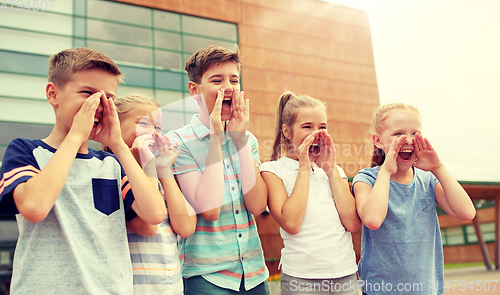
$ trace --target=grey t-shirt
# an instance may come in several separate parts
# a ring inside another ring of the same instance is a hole
[[[411,183],[406,185],[390,180],[389,200],[387,216],[381,226],[376,230],[371,230],[363,225],[361,257],[358,267],[360,279],[359,285],[364,285],[363,291],[367,294],[439,294],[444,293],[444,287],[443,252],[439,225],[436,210],[436,202],[434,189],[438,181],[432,173],[414,168],[414,177]],[[379,171],[378,167],[362,169],[354,178],[353,185],[359,181],[364,182],[373,187]]]
[[[129,208],[133,201],[133,195],[124,172],[114,155],[101,151],[89,150],[89,154],[77,154],[62,191],[47,217],[42,222],[32,223],[19,214],[16,215],[20,233],[15,252],[11,290],[11,294],[131,294],[133,290],[132,270],[125,226],[125,212],[130,213],[130,219],[136,214]],[[11,214],[18,213],[13,200],[12,191],[17,185],[28,180],[44,168],[56,150],[39,140],[16,139],[8,146],[3,162],[1,174],[5,181],[0,188],[0,213]]]

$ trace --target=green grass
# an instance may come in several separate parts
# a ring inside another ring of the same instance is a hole
[[[444,269],[449,269],[460,268],[476,266],[480,266],[484,265],[484,262],[473,262],[469,263],[452,263],[444,264]],[[492,262],[492,265],[494,265],[494,262]]]

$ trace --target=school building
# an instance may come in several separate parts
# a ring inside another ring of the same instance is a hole
[[[189,95],[187,88],[188,80],[183,68],[188,57],[199,49],[215,44],[231,49],[237,44],[241,51],[243,60],[241,82],[246,98],[250,98],[251,118],[249,129],[259,140],[261,161],[269,160],[273,138],[274,114],[278,99],[283,91],[290,90],[297,94],[307,94],[326,102],[328,113],[328,129],[337,146],[338,160],[350,178],[369,164],[372,148],[369,131],[373,112],[379,104],[379,99],[368,15],[365,11],[315,0],[127,0],[109,1],[87,0],[40,0],[36,12],[34,7],[8,6],[0,8],[0,158],[2,159],[8,143],[16,137],[41,138],[48,135],[55,121],[52,107],[46,102],[44,90],[47,80],[47,58],[65,48],[85,46],[104,52],[114,60],[125,74],[125,83],[119,86],[117,96],[135,92],[154,95],[162,107],[164,132],[185,125],[198,110],[198,105]],[[486,209],[478,211],[478,219],[483,232],[484,245],[498,266],[499,206],[499,184],[471,184],[472,188],[478,187],[478,197],[483,196],[482,188],[490,197],[481,203]],[[481,261],[481,256],[469,257],[473,249],[480,249],[474,237],[473,225],[449,222],[449,228],[443,229],[446,261],[469,260]],[[256,218],[269,268],[273,273],[282,243],[277,226],[270,215],[264,214]],[[0,234],[0,275],[7,272],[11,264],[13,240],[3,230]],[[359,254],[359,232],[354,235],[356,248]],[[2,221],[2,228],[12,227],[12,221]],[[496,205],[490,198],[496,198]]]

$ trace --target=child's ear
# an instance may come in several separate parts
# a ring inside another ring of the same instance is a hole
[[[283,124],[282,127],[283,136],[287,139],[290,139],[291,135],[291,134],[290,130],[286,124]]]
[[[378,134],[374,133],[372,136],[372,139],[376,147],[383,150],[383,143],[382,143]]]
[[[196,97],[198,93],[199,95],[199,91],[198,86],[195,82],[191,81],[189,81],[188,86],[189,91],[190,95],[194,97],[195,95]]]
[[[59,105],[58,104],[57,98],[56,100],[58,90],[56,85],[52,82],[49,82],[46,86],[46,97],[49,103],[53,106]]]

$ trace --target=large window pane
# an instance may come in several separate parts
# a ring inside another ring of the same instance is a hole
[[[215,40],[207,38],[196,37],[190,36],[183,36],[184,47],[184,51],[188,52],[193,53],[199,50],[200,49],[205,48],[211,45],[218,45],[232,51],[236,50],[235,49],[235,43],[231,42],[227,42]]]
[[[121,62],[140,65],[152,66],[152,55],[150,49],[139,48],[135,47],[120,45],[108,43],[88,40],[87,43],[87,47],[103,52],[116,62]]]
[[[116,97],[121,97],[130,94],[140,94],[145,95],[150,97],[154,97],[152,89],[148,88],[133,87],[129,86],[119,85],[117,89]]]
[[[187,97],[184,99],[185,103],[185,111],[187,112],[191,112],[198,113],[199,111],[199,105],[197,100],[190,96],[191,97]]]
[[[32,74],[37,75],[47,75],[48,69],[48,60],[47,56],[36,55],[4,51],[0,51],[0,70],[8,72]]]
[[[180,112],[176,112],[162,111],[162,133],[166,133],[171,130],[178,129],[184,126],[185,125],[184,120],[184,114]]]
[[[102,1],[88,0],[87,11],[87,15],[92,17],[121,22],[139,25],[142,26],[151,26],[151,10],[147,8],[119,3],[108,1]]]
[[[71,36],[73,32],[72,16],[70,16],[37,12],[25,10],[18,11],[14,9],[8,12],[3,12],[0,18],[0,26],[44,32]]]
[[[176,13],[166,12],[167,11],[154,10],[154,26],[158,28],[174,31],[179,31],[180,29],[180,15]]]
[[[182,97],[182,92],[174,91],[160,90],[156,90],[156,95],[155,97],[158,102],[162,108],[162,109],[167,110],[174,110],[181,111],[183,110],[182,101],[183,95]],[[179,108],[177,105],[180,100],[181,103]]]
[[[43,138],[48,136],[52,130],[53,126],[51,125],[44,125],[30,124],[20,123],[4,122],[0,122],[0,145],[8,145],[13,139],[17,138],[38,139]]]
[[[218,21],[191,16],[183,15],[182,17],[183,31],[186,33],[196,34],[198,35],[216,38],[223,39],[227,39],[236,42],[237,40],[237,34],[236,27],[234,24]]]
[[[48,55],[53,55],[64,49],[72,48],[72,42],[71,37],[64,37],[21,31],[12,29],[0,28],[0,37],[1,35],[0,49],[6,50],[39,54]]]
[[[50,105],[46,101],[45,88],[47,84],[47,77],[42,77],[30,76],[26,75],[8,74],[0,73],[0,96],[7,97],[17,97],[32,98],[41,100],[48,105]]]
[[[182,89],[182,75],[181,73],[177,73],[162,71],[156,71],[156,84],[155,84],[157,88],[169,90],[176,90],[181,91]]]
[[[157,50],[156,52],[155,50],[155,63],[156,67],[159,67],[163,69],[174,70],[180,70],[181,68],[181,58],[180,54],[171,52],[161,51]]]
[[[158,48],[173,50],[180,51],[181,48],[180,43],[180,35],[175,33],[171,33],[160,31],[155,31],[155,47]]]
[[[58,12],[68,14],[73,14],[73,4],[74,0],[45,0],[43,1],[47,3],[47,11],[48,11],[52,8],[51,12]],[[42,4],[42,1],[39,1],[41,9],[45,7],[45,3]],[[82,2],[81,0],[77,0],[76,2]]]
[[[44,124],[55,124],[55,115],[52,107],[47,101],[41,101],[18,99],[0,98],[0,105],[2,106],[0,109],[0,121],[13,122],[35,123]]]
[[[448,241],[448,245],[461,245],[465,244],[464,236],[462,227],[455,227],[453,228],[447,228],[446,230]]]
[[[153,73],[151,69],[137,68],[125,66],[120,66],[120,70],[125,74],[124,81],[126,85],[135,86],[153,87],[153,80],[152,73]]]
[[[151,30],[147,29],[124,25],[89,19],[87,22],[87,37],[92,38],[99,39],[107,41],[113,41],[123,43],[133,44],[145,46],[151,46]]]

